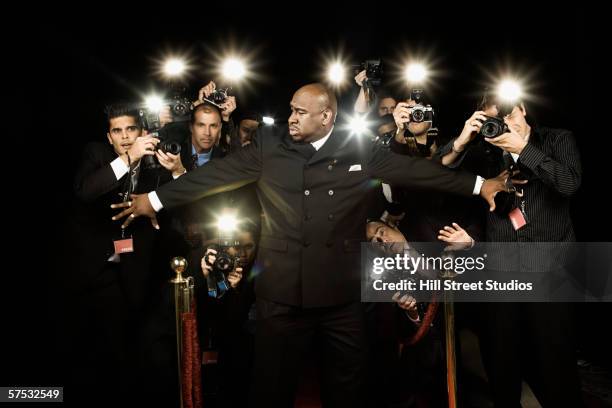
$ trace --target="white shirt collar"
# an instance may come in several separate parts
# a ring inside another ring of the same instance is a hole
[[[333,126],[332,128],[328,134],[324,137],[314,142],[311,142],[312,146],[318,151],[326,142],[330,136],[333,131]]]

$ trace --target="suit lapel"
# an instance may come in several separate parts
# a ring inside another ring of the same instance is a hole
[[[310,164],[314,164],[319,162],[324,161],[334,156],[348,141],[348,139],[344,133],[336,130],[334,130],[327,141],[325,143],[310,159],[308,162]]]

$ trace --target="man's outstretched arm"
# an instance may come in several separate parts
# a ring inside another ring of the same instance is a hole
[[[153,220],[153,225],[158,228],[154,215],[163,208],[170,208],[195,201],[207,196],[236,189],[246,184],[257,181],[261,173],[262,165],[262,149],[260,137],[255,137],[252,143],[222,159],[213,160],[171,182],[166,184],[147,194],[137,195],[132,195],[132,200],[125,203],[113,204],[111,208],[126,208],[112,219],[118,220],[128,216],[122,226],[124,229],[135,218],[139,216],[147,216]]]

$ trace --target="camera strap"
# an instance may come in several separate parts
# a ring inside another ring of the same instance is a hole
[[[133,244],[133,240],[131,236],[126,238],[125,228],[120,228],[121,232],[121,238],[113,241],[115,252],[115,254],[134,252]],[[129,201],[130,196],[133,191],[134,186],[136,181],[133,179],[137,176],[136,165],[133,170],[132,168],[130,155],[126,153],[128,161],[128,175],[126,182],[127,184],[123,194],[123,202]]]

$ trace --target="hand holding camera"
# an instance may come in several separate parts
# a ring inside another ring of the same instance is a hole
[[[173,154],[170,152],[165,152],[161,149],[155,150],[155,155],[160,165],[172,173],[173,177],[176,178],[185,173],[186,170],[182,163],[181,159],[180,154]]]
[[[242,278],[243,267],[238,266],[239,262],[228,262],[227,256],[222,250],[220,252],[213,248],[208,248],[201,261],[201,266],[203,274],[208,280],[209,276],[217,280],[217,284],[221,278],[221,280],[225,280],[225,274],[227,275],[226,279],[232,289],[235,289],[239,284]],[[219,276],[219,272],[223,274],[223,276]]]
[[[134,164],[139,162],[142,157],[150,155],[154,155],[154,151],[156,147],[160,141],[159,139],[150,135],[137,137],[134,142],[127,150],[127,154],[129,157],[130,164]],[[127,156],[125,159],[127,165]]]
[[[508,127],[506,123],[503,123],[503,127],[499,132],[503,132],[498,135],[496,134],[493,136],[485,136],[485,140],[491,144],[498,147],[507,152],[516,154],[520,155],[527,144],[527,141],[519,134],[513,129]],[[483,124],[484,129],[485,124]],[[500,127],[502,125],[497,125]]]
[[[362,87],[378,87],[382,84],[383,70],[383,65],[382,60],[378,59],[374,59],[370,60],[367,60],[357,65],[353,65],[352,67],[354,71],[359,73],[355,78],[356,82],[359,76],[363,73],[363,77],[361,79],[361,84],[357,83]]]
[[[216,85],[214,81],[210,81],[210,82],[199,90],[198,96],[198,100],[194,102],[194,106],[196,106],[203,103],[216,89]]]
[[[483,124],[487,119],[487,117],[483,111],[475,111],[466,121],[463,128],[461,134],[457,138],[454,143],[453,149],[459,152],[464,150],[465,146],[475,138],[480,132]]]
[[[393,112],[393,116],[398,129],[399,130],[403,130],[407,128],[408,124],[411,120],[411,113],[412,109],[409,103],[405,102],[401,102],[396,105],[396,107]]]
[[[402,297],[400,292],[396,292],[392,298],[401,309],[405,310],[412,320],[418,320],[419,318],[416,299],[410,295],[406,294],[405,293]]]
[[[230,117],[232,113],[236,108],[237,107],[236,103],[236,99],[235,96],[228,96],[226,100],[220,105],[222,117],[223,122],[228,122]]]
[[[354,77],[355,81],[359,87],[363,87],[364,85],[364,81],[366,81],[368,79],[367,74],[365,69],[361,71]]]

